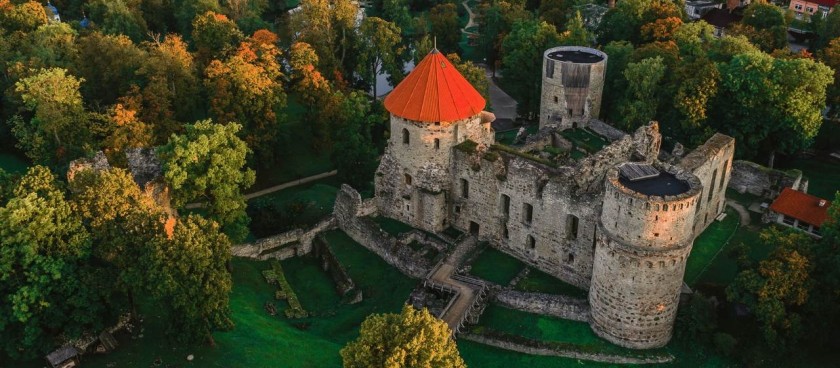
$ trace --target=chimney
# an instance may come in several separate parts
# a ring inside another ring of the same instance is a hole
[[[823,199],[822,198],[819,202],[819,207],[825,207],[827,203],[827,201]]]

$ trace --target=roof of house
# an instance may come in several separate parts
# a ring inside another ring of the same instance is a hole
[[[731,12],[727,9],[712,8],[708,11],[701,19],[714,26],[720,28],[724,28],[728,27],[732,23],[738,22],[744,17],[738,12]]]
[[[837,5],[840,1],[836,0],[802,0],[805,2],[812,3],[827,7],[832,8]]]
[[[404,80],[393,89],[384,101],[385,108],[392,114],[410,120],[428,122],[455,121],[477,115],[486,107],[486,101],[475,89],[439,51],[435,49],[426,56]]]
[[[78,356],[79,352],[75,347],[71,346],[65,346],[58,349],[47,355],[46,358],[51,365],[56,366],[62,363],[67,360]]]
[[[785,188],[772,204],[770,208],[772,211],[786,215],[815,226],[821,226],[828,217],[828,208],[832,205],[830,201],[788,188]],[[822,207],[819,203],[823,203]]]

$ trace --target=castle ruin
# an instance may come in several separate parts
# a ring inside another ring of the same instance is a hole
[[[664,346],[671,338],[687,259],[694,239],[724,210],[725,191],[730,175],[735,140],[719,133],[684,157],[660,154],[661,136],[655,121],[629,135],[598,121],[607,57],[602,51],[581,47],[560,47],[545,51],[540,131],[530,136],[522,146],[496,144],[492,113],[484,111],[485,100],[436,49],[431,52],[384,101],[390,115],[390,138],[375,177],[375,200],[380,214],[433,233],[451,227],[467,232],[533,267],[589,291],[590,326],[600,336],[621,346],[644,349]],[[571,140],[570,133],[607,137],[604,147],[587,151]]]

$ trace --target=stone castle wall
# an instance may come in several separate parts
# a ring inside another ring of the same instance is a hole
[[[694,222],[694,237],[703,232],[719,214],[725,210],[725,192],[731,177],[735,143],[735,139],[717,132],[713,137],[690,153],[681,160],[679,165],[689,170],[700,179],[703,189],[696,211]]]
[[[807,192],[807,181],[802,181],[802,172],[798,170],[783,171],[769,168],[753,162],[737,160],[732,165],[731,179],[728,184],[729,187],[741,193],[746,193],[767,198],[776,198],[783,188],[788,187],[805,192]]]

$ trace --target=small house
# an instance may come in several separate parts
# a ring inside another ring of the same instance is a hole
[[[828,217],[828,209],[831,205],[830,201],[786,187],[770,206],[770,216],[771,220],[781,225],[797,229],[805,232],[814,237],[821,238],[820,228]]]
[[[72,346],[65,346],[54,351],[46,356],[46,359],[52,368],[70,368],[77,367],[80,363],[79,358],[80,354],[79,350]]]
[[[810,22],[813,15],[817,14],[824,18],[829,14],[838,3],[838,0],[791,0],[788,9],[793,12],[796,19],[801,21]]]
[[[685,10],[688,17],[692,20],[698,20],[709,11],[712,9],[721,9],[723,4],[718,2],[707,0],[689,0],[685,2]]]

